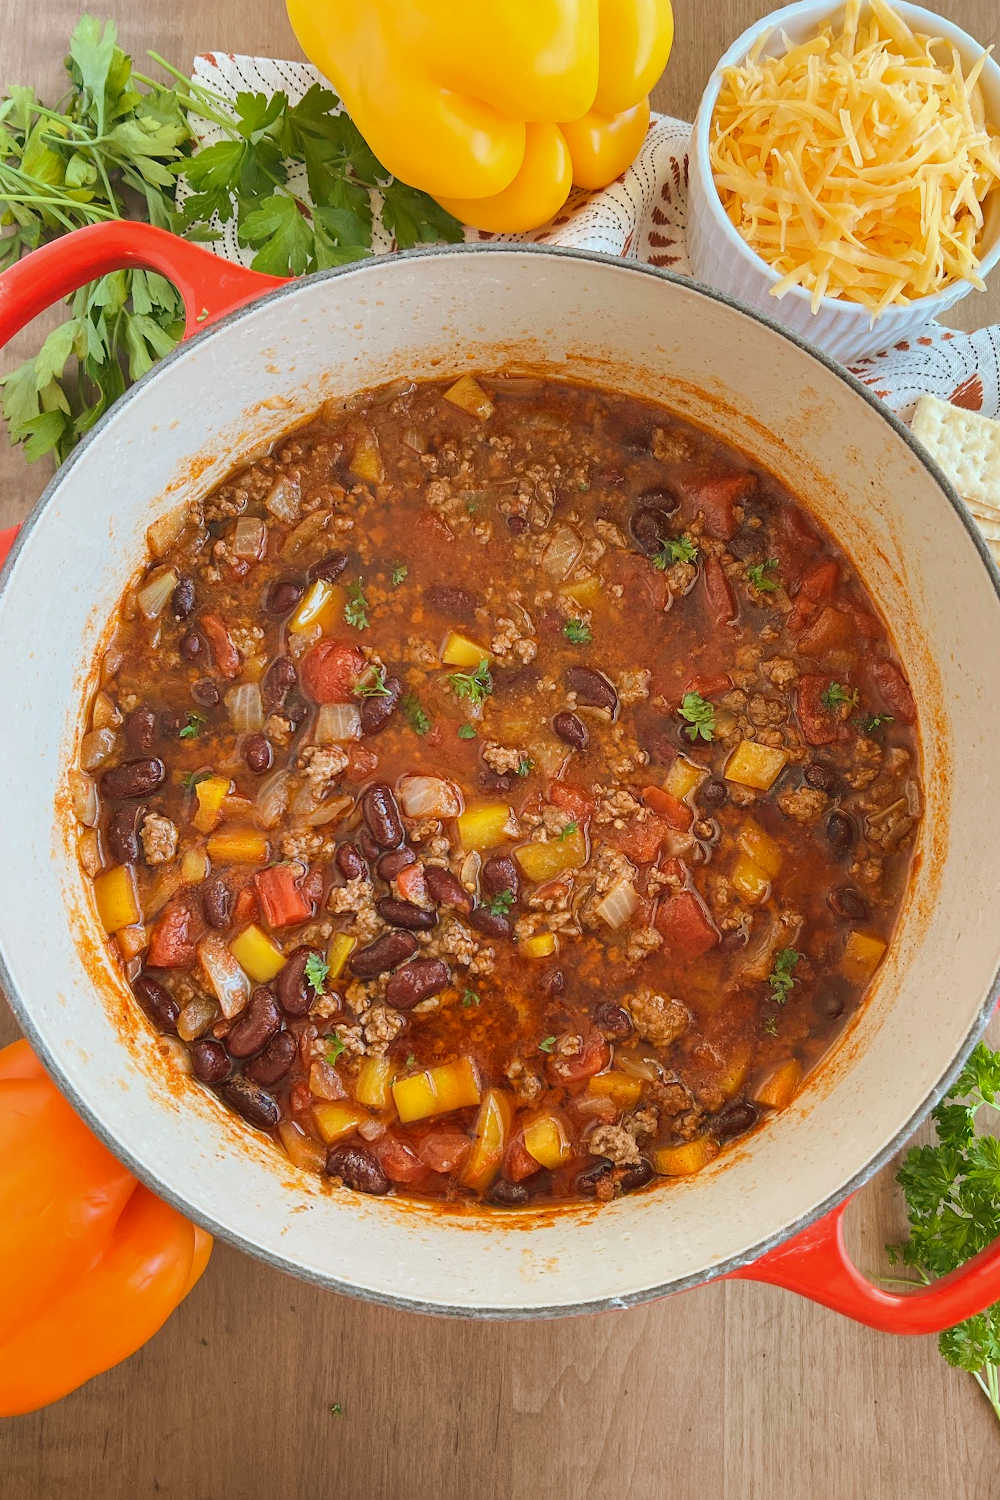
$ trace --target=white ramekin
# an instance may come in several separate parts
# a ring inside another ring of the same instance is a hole
[[[809,294],[796,286],[779,299],[769,292],[780,275],[751,249],[727,218],[714,183],[709,154],[709,132],[725,68],[741,64],[763,33],[774,32],[774,40],[765,47],[765,54],[781,49],[783,30],[794,44],[807,39],[844,10],[828,0],[804,0],[773,12],[744,32],[720,58],[701,100],[692,135],[687,233],[689,258],[696,279],[724,292],[788,328],[837,359],[847,361],[881,350],[913,335],[972,290],[969,281],[956,281],[935,295],[886,309],[872,327],[868,309],[840,298],[824,297],[816,314],[811,311]],[[984,46],[942,16],[921,7],[893,0],[894,7],[913,29],[938,36],[953,43],[967,65],[977,60]],[[1000,193],[995,193],[983,234],[980,273],[983,277],[1000,261]],[[989,118],[1000,125],[1000,65],[989,58],[980,79]]]

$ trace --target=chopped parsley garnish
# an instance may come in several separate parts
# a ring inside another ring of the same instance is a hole
[[[588,625],[583,621],[577,618],[570,618],[563,627],[563,635],[573,644],[582,645],[589,644],[592,640],[592,633]]]
[[[549,1035],[541,1040],[538,1045],[540,1050],[547,1053],[551,1053],[555,1044],[556,1039],[554,1035]]]
[[[861,719],[861,727],[866,734],[874,734],[884,725],[894,722],[894,716],[889,714],[875,714],[866,716]]]
[[[412,692],[405,695],[401,702],[401,709],[410,727],[419,735],[425,735],[430,730],[431,722],[429,717],[421,705],[416,695]]]
[[[680,716],[687,721],[687,727],[684,732],[690,740],[695,741],[700,738],[707,742],[713,741],[715,726],[715,706],[696,692],[689,692],[684,694],[679,710]]]
[[[469,497],[466,502],[466,511],[469,515],[473,515],[477,513],[479,509],[479,501],[474,497]]]
[[[474,672],[452,672],[448,678],[458,698],[467,700],[476,705],[481,705],[493,690],[493,682],[487,658],[482,658]]]
[[[201,727],[206,723],[206,719],[201,715],[190,711],[187,716],[187,722],[179,731],[178,737],[184,741],[198,737]]]
[[[466,988],[463,993],[461,1001],[462,1006],[468,1008],[478,1006],[481,1002],[480,996],[472,989]]]
[[[211,776],[211,772],[207,771],[185,773],[181,779],[181,785],[188,790],[192,790],[201,782],[207,779]]]
[[[676,538],[669,538],[661,543],[660,549],[652,556],[653,565],[662,571],[679,562],[695,563],[698,556],[698,547],[686,533]]]
[[[385,668],[373,664],[362,678],[358,679],[354,691],[356,696],[369,697],[379,696],[384,697],[391,697],[391,690],[386,686],[385,677]]]
[[[795,983],[793,973],[801,956],[794,948],[784,948],[776,954],[772,970],[768,978],[771,991],[771,999],[780,1006],[786,1003],[791,989]]]
[[[845,704],[857,708],[859,697],[857,689],[850,690],[836,681],[831,681],[822,694],[822,703],[829,710],[833,711],[838,707]]]
[[[468,723],[464,723],[457,729],[457,734],[460,739],[467,740],[472,739],[476,737],[476,730],[474,726]]]
[[[412,1052],[407,1055],[405,1066],[408,1068],[412,1068],[416,1061],[415,1056]]]
[[[368,628],[368,602],[363,590],[363,580],[359,577],[355,582],[348,585],[348,602],[344,605],[343,615],[346,622],[355,629],[362,630]]]
[[[327,1035],[324,1039],[328,1045],[328,1049],[325,1056],[327,1063],[333,1066],[346,1049],[345,1044],[336,1032]]]
[[[322,995],[329,970],[329,966],[326,960],[318,953],[312,951],[307,958],[304,971],[306,980],[317,996]]]
[[[523,756],[520,760],[516,769],[516,774],[522,778],[528,776],[534,767],[534,762],[530,757]]]
[[[393,570],[391,576],[391,581],[394,588],[400,586],[406,579],[408,575],[408,566],[404,564],[397,564]]]
[[[776,1036],[778,1029],[777,1019],[775,1015],[771,1014],[765,1018],[761,1025],[764,1032],[771,1036]]]
[[[488,911],[494,916],[504,916],[508,915],[514,903],[515,897],[513,890],[507,889],[499,892],[486,903]]]
[[[557,836],[557,842],[564,842],[578,831],[578,822],[574,820],[567,823]]]
[[[778,558],[770,557],[764,563],[748,565],[747,570],[747,579],[756,591],[767,593],[776,591],[779,580],[765,576],[778,568]]]
[[[341,1402],[336,1402],[330,1405],[330,1412],[332,1415],[339,1416],[343,1414],[343,1408]]]

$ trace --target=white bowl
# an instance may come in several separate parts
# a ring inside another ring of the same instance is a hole
[[[778,273],[750,248],[726,215],[714,182],[709,153],[710,129],[725,69],[741,64],[762,34],[774,33],[763,52],[771,56],[783,50],[782,30],[794,44],[808,39],[845,9],[826,0],[807,0],[774,11],[743,33],[721,58],[702,97],[692,134],[687,233],[689,258],[695,277],[785,326],[835,358],[845,362],[884,349],[917,333],[973,289],[968,280],[957,280],[937,294],[886,309],[872,325],[867,308],[840,298],[824,297],[817,312],[812,312],[809,293],[795,286],[779,299],[770,290],[780,278]],[[914,30],[931,33],[953,43],[967,67],[981,55],[983,46],[948,20],[922,7],[893,0],[894,8]],[[980,274],[984,276],[1000,261],[1000,194],[996,192],[981,237]],[[990,58],[979,77],[989,118],[1000,126],[1000,66]]]

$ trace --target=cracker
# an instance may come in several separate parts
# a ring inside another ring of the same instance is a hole
[[[923,395],[918,400],[910,429],[923,443],[978,519],[1000,521],[1000,422],[951,404],[931,395]]]

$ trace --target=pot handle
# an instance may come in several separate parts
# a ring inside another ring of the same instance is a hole
[[[902,1294],[883,1290],[860,1273],[847,1254],[843,1232],[843,1221],[850,1197],[828,1214],[749,1265],[722,1279],[746,1279],[776,1285],[796,1293],[877,1330],[900,1334],[927,1334],[940,1332],[978,1313],[1000,1298],[1000,1238],[961,1267],[925,1288]]]
[[[184,339],[192,336],[230,311],[285,283],[285,279],[264,275],[228,261],[203,248],[156,227],[135,221],[115,220],[78,229],[29,254],[0,275],[0,347],[40,312],[94,279],[115,270],[136,267],[157,272],[176,285],[186,309]]]

